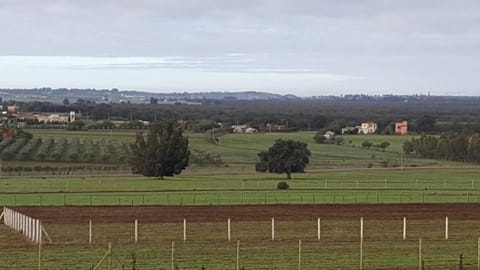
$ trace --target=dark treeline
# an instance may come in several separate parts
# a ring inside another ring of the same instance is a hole
[[[300,130],[317,130],[321,128],[326,128],[338,132],[346,125],[356,125],[364,121],[374,121],[378,123],[380,133],[393,133],[393,122],[401,120],[409,120],[409,131],[419,132],[436,133],[452,130],[463,131],[480,131],[480,107],[477,101],[458,103],[447,103],[426,101],[406,102],[391,101],[317,100],[276,100],[266,101],[204,100],[202,105],[172,104],[159,104],[100,103],[96,104],[78,100],[78,101],[59,104],[44,102],[17,102],[23,112],[67,112],[72,110],[81,113],[83,117],[93,120],[137,120],[154,121],[168,118],[188,121],[187,128],[196,131],[204,131],[216,126],[219,122],[225,126],[236,124],[249,124],[253,126],[262,126],[268,123],[285,125]]]
[[[404,143],[403,148],[406,154],[413,154],[420,157],[426,158],[475,163],[480,163],[480,136],[476,134],[475,135],[471,135],[456,133],[446,133],[438,136],[423,135],[417,138],[412,138],[412,140]]]

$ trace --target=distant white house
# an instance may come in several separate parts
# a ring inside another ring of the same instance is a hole
[[[372,134],[376,133],[376,132],[378,128],[377,123],[373,122],[363,122],[365,123],[361,123],[361,125],[357,127],[358,129],[358,134]]]
[[[247,125],[233,125],[232,128],[233,133],[254,133],[258,132],[258,130]]]
[[[257,129],[250,127],[246,129],[245,128],[245,133],[251,133],[249,134],[253,133],[257,133],[259,131]]]
[[[74,111],[69,112],[71,113],[65,113],[45,114],[37,114],[33,116],[41,123],[67,123],[74,122],[76,118],[76,115]]]
[[[245,133],[246,129],[250,126],[246,125],[233,125],[232,127],[233,133]]]
[[[335,132],[331,131],[327,131],[323,136],[328,140],[333,139],[335,136]]]

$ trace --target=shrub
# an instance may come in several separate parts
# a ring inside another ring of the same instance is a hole
[[[370,149],[373,145],[374,144],[368,141],[364,141],[363,143],[362,141],[362,146],[363,148],[367,148]]]
[[[324,133],[318,132],[317,133],[314,137],[314,141],[317,143],[321,144],[326,143],[326,139],[323,134]]]
[[[290,189],[289,188],[289,184],[287,182],[281,181],[283,182],[279,182],[277,185],[277,189],[282,190]]]

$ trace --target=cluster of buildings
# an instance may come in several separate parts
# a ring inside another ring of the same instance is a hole
[[[289,132],[297,130],[294,128],[290,128],[285,125],[271,124],[270,125],[269,123],[265,125],[260,127],[253,127],[249,125],[234,125],[231,127],[233,133],[246,133],[250,134],[260,132]]]
[[[19,107],[15,105],[7,106],[5,107],[0,105],[0,108],[2,121],[15,120],[22,122],[29,121],[38,121],[38,123],[52,123],[65,124],[76,121],[76,114],[73,110],[68,113],[24,113],[20,112]]]
[[[360,124],[359,126],[355,126],[353,127],[347,126],[341,129],[341,133],[344,134],[373,134],[377,133],[378,127],[377,123],[369,121],[370,122],[365,122]],[[408,133],[408,121],[404,120],[395,123],[394,132],[395,134],[400,135],[407,135]]]
[[[247,134],[257,133],[258,131],[258,129],[251,127],[248,125],[233,125],[232,128],[232,132],[235,133],[249,133]]]

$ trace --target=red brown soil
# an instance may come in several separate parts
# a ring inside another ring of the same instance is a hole
[[[139,219],[143,223],[163,223],[180,222],[185,218],[190,222],[215,222],[224,221],[230,217],[233,221],[266,221],[274,217],[278,220],[293,221],[316,219],[318,217],[336,219],[348,219],[360,217],[380,219],[394,219],[404,217],[411,219],[428,219],[449,217],[462,220],[480,219],[480,204],[473,204],[406,204],[358,205],[272,205],[226,206],[163,206],[119,207],[115,206],[83,207],[16,207],[15,209],[23,213],[41,220],[45,223],[57,224],[68,223],[84,223],[91,219],[101,223],[122,223],[131,222],[135,219]]]

